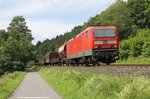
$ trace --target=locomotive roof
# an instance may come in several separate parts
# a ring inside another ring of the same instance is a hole
[[[69,40],[68,42],[79,36],[81,34],[89,29],[94,28],[117,28],[114,26],[91,26],[89,27],[88,27],[84,30],[80,32],[80,33]]]

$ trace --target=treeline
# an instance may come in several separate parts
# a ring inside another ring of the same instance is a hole
[[[83,25],[74,27],[70,32],[63,33],[65,34],[63,35],[59,35],[56,37],[50,40],[48,39],[42,42],[39,41],[36,45],[35,47],[37,52],[38,53],[37,58],[40,58],[47,53],[53,51],[57,51],[58,47],[76,35],[86,28],[90,26],[97,26],[97,25],[101,26],[105,26],[116,25],[119,30],[119,38],[121,42],[120,51],[121,49],[120,55],[122,59],[125,58],[126,58],[131,55],[131,56],[135,56],[135,57],[144,53],[146,53],[142,55],[146,56],[144,55],[150,52],[147,51],[143,52],[144,50],[148,50],[149,46],[147,43],[149,44],[149,40],[146,41],[144,40],[141,45],[136,48],[137,47],[137,43],[139,43],[138,38],[144,39],[145,38],[142,36],[138,36],[137,38],[134,36],[138,35],[150,35],[149,33],[150,25],[150,1],[148,0],[131,0],[125,1],[121,0],[117,0],[117,1],[104,11],[102,13],[95,15],[97,16],[92,17],[86,22]],[[128,46],[129,45],[130,45],[128,49],[129,51],[126,51],[126,42]],[[143,51],[137,52],[135,52],[135,50],[139,50],[139,49]],[[133,43],[129,41],[133,40],[134,44],[130,44]],[[144,37],[148,40],[148,36]],[[132,51],[131,53],[130,51],[131,49]],[[142,49],[139,48],[143,47],[142,48]]]
[[[31,42],[33,38],[32,39],[31,31],[26,25],[25,18],[24,20],[23,16],[17,16],[13,18],[7,29],[8,30],[0,30],[0,75],[1,75],[6,72],[11,72],[20,70],[24,70],[27,62],[33,58],[35,54],[34,47]]]

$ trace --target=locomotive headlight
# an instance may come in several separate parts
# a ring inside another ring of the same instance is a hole
[[[94,44],[103,44],[103,41],[94,41]]]
[[[115,40],[110,40],[112,41],[108,41],[108,44],[116,44],[118,42]]]

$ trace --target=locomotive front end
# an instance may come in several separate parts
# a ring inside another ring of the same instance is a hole
[[[112,26],[108,27],[99,27],[93,28],[93,39],[94,37],[93,42],[93,57],[96,61],[100,61],[104,63],[108,64],[112,62],[114,62],[119,59],[119,47],[118,32],[117,28],[115,26]]]

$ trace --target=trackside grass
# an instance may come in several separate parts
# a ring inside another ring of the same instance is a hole
[[[0,99],[6,99],[12,94],[15,89],[19,84],[22,80],[25,74],[25,72],[16,72],[12,73],[6,74],[1,77],[0,78]]]
[[[150,58],[148,57],[138,56],[140,57],[129,57],[126,61],[125,59],[123,60],[116,61],[118,62],[115,64],[150,64]]]
[[[38,70],[40,74],[49,84],[51,86],[64,98],[62,99],[150,99],[150,79],[142,77],[137,77],[125,76],[119,77],[108,75],[99,75],[92,73],[83,72],[71,71],[64,70],[44,67],[39,67]]]

